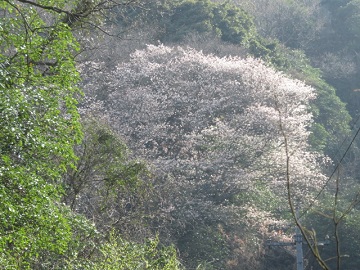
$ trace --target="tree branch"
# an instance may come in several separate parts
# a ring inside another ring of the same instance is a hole
[[[326,263],[321,257],[318,251],[316,244],[312,246],[312,242],[310,238],[313,238],[313,241],[316,242],[316,238],[315,234],[310,232],[310,236],[308,230],[300,224],[299,217],[297,216],[293,200],[291,193],[291,186],[290,163],[290,156],[288,136],[287,135],[283,123],[283,116],[279,107],[277,100],[277,96],[275,94],[275,109],[277,110],[279,119],[279,128],[284,141],[285,154],[286,160],[286,182],[287,198],[292,216],[296,225],[299,229],[311,251],[321,268],[325,270],[330,270]]]
[[[74,15],[74,13],[59,8],[54,6],[48,6],[36,3],[37,2],[34,2],[26,0],[15,0],[22,3],[23,3],[32,5],[38,7],[42,9],[49,10],[53,11],[57,13],[64,13],[68,15]]]

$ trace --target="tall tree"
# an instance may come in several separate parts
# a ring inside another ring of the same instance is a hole
[[[257,183],[261,183],[274,193],[286,200],[286,193],[290,193],[291,198],[301,199],[305,204],[310,202],[315,191],[320,189],[325,177],[319,172],[318,161],[321,156],[311,151],[307,141],[309,134],[308,128],[311,124],[311,115],[308,110],[309,101],[315,97],[314,90],[299,81],[290,79],[268,67],[259,60],[230,57],[219,58],[189,49],[162,46],[150,46],[145,50],[135,52],[128,63],[119,64],[114,71],[103,71],[96,75],[106,78],[101,89],[108,92],[110,98],[104,101],[111,116],[114,127],[125,137],[131,149],[137,154],[150,161],[155,167],[158,176],[155,182],[155,188],[163,194],[158,203],[161,213],[166,214],[162,221],[158,215],[155,225],[159,226],[168,219],[171,221],[170,232],[179,242],[185,243],[185,238],[195,232],[195,228],[211,226],[215,240],[218,224],[233,229],[246,237],[239,225],[247,219],[252,220],[260,217],[261,209],[252,208],[238,201],[239,195],[249,192],[255,192]],[[291,182],[287,177],[286,162],[287,157],[284,146],[284,134],[286,134],[287,153],[290,157]],[[89,81],[84,88],[93,93],[94,83]],[[99,67],[100,63],[89,63],[83,68]],[[247,209],[251,213],[258,211],[259,215],[246,215]],[[218,256],[227,256],[214,250],[209,250]],[[238,215],[243,216],[243,220],[237,220]],[[223,258],[219,263],[227,260]]]
[[[74,26],[81,27],[80,22],[90,24],[88,17],[119,4],[125,4],[112,1],[48,1],[6,0],[0,2],[0,128],[0,264],[7,269],[25,269],[35,267],[44,254],[60,254],[65,251],[72,238],[72,227],[76,222],[68,219],[72,214],[59,203],[62,193],[60,182],[61,176],[68,167],[73,167],[76,160],[73,148],[74,144],[80,142],[82,135],[77,108],[77,99],[82,95],[78,87],[79,77],[73,56],[79,51],[79,46],[72,33]]]
[[[78,50],[78,45],[72,35],[69,26],[62,22],[62,17],[52,13],[55,23],[49,26],[41,11],[30,5],[14,3],[10,1],[2,1],[0,5],[3,15],[0,19],[1,31],[0,47],[1,51],[0,57],[1,75],[0,89],[1,123],[0,146],[1,152],[0,169],[1,217],[0,226],[1,230],[0,251],[4,265],[26,269],[42,250],[62,252],[71,236],[69,225],[56,201],[61,194],[57,185],[60,175],[76,160],[72,146],[81,139],[81,132],[76,105],[76,95],[80,94],[76,85],[79,79],[72,53]]]

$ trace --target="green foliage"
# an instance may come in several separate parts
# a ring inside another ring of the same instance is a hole
[[[71,237],[71,230],[68,220],[56,201],[60,198],[61,190],[56,184],[60,176],[76,160],[72,145],[81,139],[81,130],[76,105],[76,95],[80,92],[77,87],[78,77],[72,53],[79,48],[68,26],[62,23],[60,18],[53,14],[55,23],[49,26],[40,11],[26,5],[16,5],[9,1],[2,1],[0,7],[3,15],[0,19],[0,74],[0,186],[0,255],[8,269],[28,269],[43,250],[60,253],[64,252]]]
[[[92,223],[83,216],[74,213],[67,206],[62,206],[62,215],[67,218],[69,227],[71,230],[71,236],[66,246],[61,253],[53,250],[44,249],[37,255],[36,260],[33,260],[29,266],[32,269],[54,269],[59,270],[74,269],[91,269],[94,259],[91,258],[98,251],[99,245],[101,242],[102,236],[96,229],[93,223]]]
[[[144,163],[138,160],[134,160],[129,157],[130,153],[126,145],[121,139],[106,123],[102,123],[91,116],[86,115],[82,121],[84,132],[84,138],[81,144],[76,147],[76,151],[80,161],[77,164],[77,169],[73,171],[74,177],[78,177],[80,179],[74,179],[71,181],[90,181],[90,179],[94,177],[98,179],[102,178],[106,186],[110,188],[117,185],[122,186],[126,186],[127,189],[136,188],[136,185],[140,184],[139,177],[142,174],[146,174],[146,168]],[[83,185],[83,183],[71,183],[74,184]]]
[[[216,35],[224,41],[240,45],[249,46],[250,42],[257,37],[255,26],[251,18],[245,11],[229,2],[219,4],[209,0],[190,0],[168,1],[150,1],[143,7],[127,9],[125,13],[118,13],[117,19],[119,24],[123,26],[137,25],[142,24],[146,25],[151,24],[160,29],[156,38],[162,42],[179,42],[184,40],[189,34],[193,33],[203,35]]]
[[[268,56],[269,61],[277,68],[291,75],[295,78],[303,81],[316,89],[317,98],[311,103],[311,110],[314,116],[314,123],[310,129],[312,133],[309,139],[313,149],[318,151],[322,151],[333,159],[338,151],[338,147],[342,142],[350,133],[350,129],[349,125],[351,118],[346,108],[345,103],[340,100],[334,88],[330,85],[322,78],[322,74],[320,70],[312,66],[309,59],[302,51],[296,50],[291,50],[279,45],[273,47],[272,53]]]
[[[179,41],[192,32],[205,35],[214,34],[220,37],[224,41],[248,46],[250,41],[256,36],[256,32],[255,27],[251,19],[247,13],[241,9],[229,3],[217,4],[207,0],[202,0],[200,1],[184,1],[174,7],[173,12],[170,17],[170,20],[166,27],[166,32],[164,35],[164,41]]]
[[[359,97],[358,92],[354,92],[353,89],[358,89],[360,84],[359,77],[359,65],[360,33],[359,29],[360,15],[360,1],[356,0],[340,0],[336,1],[327,1],[325,6],[331,15],[330,31],[325,32],[314,46],[314,51],[319,53],[325,60],[321,59],[327,71],[324,77],[329,83],[335,87],[338,95],[347,105],[347,109],[353,118],[356,119],[359,113]],[[325,58],[327,55],[335,56],[335,59]],[[317,56],[313,54],[315,58]]]
[[[214,15],[214,23],[221,32],[221,40],[229,42],[236,44],[242,44],[246,46],[256,37],[256,30],[253,22],[249,15],[243,10],[235,6],[228,3],[224,3],[219,5],[215,7],[213,11]]]
[[[109,230],[109,228],[120,231],[125,235],[130,234],[127,227],[134,226],[143,225],[143,220],[142,205],[144,197],[151,196],[151,187],[144,180],[149,174],[146,164],[142,161],[132,158],[128,149],[121,138],[103,121],[98,117],[97,119],[89,114],[85,114],[82,121],[84,132],[84,138],[81,144],[77,145],[75,148],[79,159],[75,168],[69,169],[67,173],[63,178],[64,193],[63,200],[73,210],[84,215],[92,220],[100,231]],[[127,219],[127,225],[123,224],[123,219]],[[132,210],[136,207],[136,211]]]
[[[283,205],[287,202],[282,198],[281,198],[272,192],[267,183],[263,181],[258,181],[252,189],[244,191],[237,195],[235,201],[234,199],[234,204],[240,205],[244,205],[248,204],[253,206],[260,210],[265,211],[271,212],[273,213],[278,212],[279,205]]]
[[[193,229],[187,231],[187,233],[178,240],[178,247],[182,256],[186,262],[186,266],[190,269],[194,269],[196,266],[199,269],[225,269],[225,263],[230,251],[224,236],[215,224],[207,226],[203,225]]]
[[[148,240],[143,244],[138,244],[124,240],[113,233],[111,233],[108,242],[103,244],[100,249],[101,255],[90,269],[97,270],[121,270],[136,269],[140,270],[144,269],[155,270],[180,270],[181,268],[179,261],[177,260],[177,256],[174,247],[162,247],[159,243],[159,239],[157,238]]]
[[[212,19],[213,21],[212,6],[211,2],[202,0],[200,1],[186,1],[181,4],[174,7],[172,15],[170,17],[170,23],[166,27],[165,40],[178,41],[185,37],[185,36],[191,32],[204,33],[213,31]]]
[[[355,50],[359,49],[358,41],[360,37],[360,33],[358,28],[359,22],[360,6],[360,2],[357,0],[341,0],[337,1],[331,1],[326,5],[332,15],[332,26],[334,33],[331,38],[333,39],[328,43],[323,45],[326,49],[337,50],[335,51],[346,49],[346,50],[350,49]]]
[[[345,220],[344,224],[341,225],[339,231],[340,236],[341,252],[343,256],[341,260],[341,267],[344,269],[354,269],[358,267],[359,259],[359,255],[357,251],[359,250],[360,242],[359,238],[357,236],[359,232],[360,212],[357,206],[349,213]]]
[[[255,26],[247,13],[241,9],[228,3],[220,4],[216,4],[207,0],[202,0],[200,1],[184,1],[174,7],[168,23],[166,26],[166,32],[164,35],[164,41],[179,41],[189,34],[193,32],[201,34],[214,34],[219,36],[222,40],[236,44],[248,45],[249,42],[255,34]]]
[[[360,1],[358,0],[353,0],[351,1],[350,1],[344,6],[339,9],[339,19],[344,19],[343,24],[343,28],[340,29],[344,31],[349,35],[350,39],[354,41],[359,39],[360,37],[359,22],[360,24]],[[349,45],[356,48],[357,49],[359,45],[351,42]]]
[[[350,195],[345,193],[338,198],[338,204],[335,212],[334,205],[334,197],[329,194],[325,195],[321,204],[310,211],[304,218],[303,224],[306,225],[314,231],[317,243],[324,242],[326,236],[328,236],[329,243],[323,246],[319,246],[319,252],[323,259],[327,260],[330,269],[336,269],[337,258],[336,253],[337,245],[339,245],[340,255],[340,269],[356,269],[359,259],[358,248],[360,244],[358,237],[357,237],[359,228],[358,225],[360,221],[360,214],[359,210],[356,206],[348,213],[343,216],[348,207],[353,203]],[[335,228],[335,221],[339,223]],[[336,211],[336,219],[334,219],[334,214]],[[350,188],[353,190],[354,186]],[[338,219],[342,216],[341,220]],[[344,188],[345,191],[348,188]],[[312,257],[310,260],[314,260]]]
[[[322,125],[318,123],[314,123],[311,128],[312,132],[309,139],[312,145],[314,150],[320,152],[324,151],[328,143],[327,143],[330,136],[329,132],[327,132],[323,125]]]

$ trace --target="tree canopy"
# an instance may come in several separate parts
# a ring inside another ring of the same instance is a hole
[[[313,118],[309,112],[309,103],[315,96],[314,89],[305,85],[299,81],[291,79],[265,65],[262,61],[249,58],[227,57],[221,58],[211,55],[206,55],[189,48],[161,46],[149,46],[145,49],[134,52],[128,62],[119,64],[114,70],[106,70],[103,66],[97,75],[103,78],[104,85],[95,84],[95,76],[83,86],[91,93],[94,87],[100,87],[108,92],[109,99],[103,100],[105,108],[110,112],[112,126],[122,134],[135,154],[142,157],[155,166],[157,180],[155,180],[156,189],[162,193],[161,202],[163,212],[168,213],[166,219],[172,220],[172,236],[182,243],[194,226],[209,226],[208,230],[222,224],[227,229],[233,226],[242,233],[235,215],[243,215],[248,211],[263,211],[237,203],[239,196],[256,189],[256,183],[260,183],[286,201],[288,191],[291,197],[303,200],[304,206],[312,201],[313,196],[321,187],[325,179],[319,169],[320,155],[312,151],[308,143],[309,129]],[[287,190],[285,141],[286,140],[291,161],[291,187]],[[93,67],[99,67],[103,64],[90,62],[84,65],[83,69],[90,73]]]
[[[71,238],[70,227],[60,206],[57,202],[61,194],[61,190],[57,184],[62,174],[68,166],[72,166],[76,160],[73,150],[73,145],[81,140],[81,130],[76,106],[77,102],[76,97],[80,92],[77,86],[78,79],[73,54],[78,49],[78,45],[71,32],[69,26],[62,22],[62,17],[55,13],[46,18],[36,7],[4,0],[0,5],[3,15],[0,19],[0,30],[1,34],[0,45],[1,50],[0,59],[1,74],[0,91],[1,134],[0,140],[1,158],[0,163],[1,189],[1,217],[0,225],[1,231],[0,252],[2,256],[2,265],[26,267],[44,250],[63,252]],[[51,26],[46,21],[51,19],[55,21]]]

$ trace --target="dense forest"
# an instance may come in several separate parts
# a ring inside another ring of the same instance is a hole
[[[358,136],[360,129],[360,0],[14,0],[1,0],[0,8],[0,269],[91,269],[208,270],[357,269],[360,264],[360,166],[360,142]],[[302,248],[303,256],[300,261],[295,246]]]

